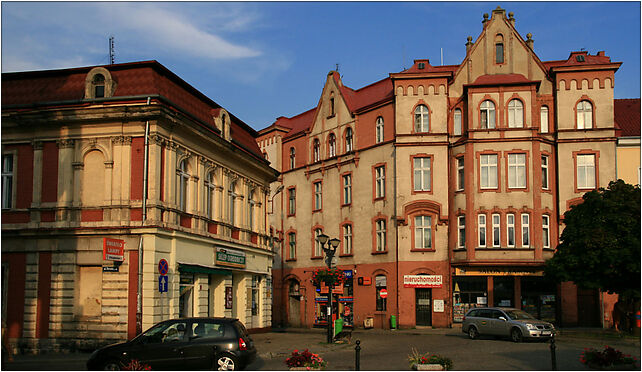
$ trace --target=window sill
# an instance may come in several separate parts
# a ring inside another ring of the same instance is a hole
[[[386,254],[389,252],[386,250],[382,251],[374,251],[370,253],[373,255]]]
[[[385,196],[380,196],[382,197],[376,197],[372,200],[375,201],[380,201],[385,200]]]
[[[428,249],[420,248],[413,248],[409,251],[414,252],[436,252],[436,250],[432,248]]]
[[[455,252],[462,251],[466,251],[466,248],[464,247],[456,247],[458,248],[454,248],[453,251]]]
[[[530,247],[476,247],[475,250],[484,251],[531,251],[535,249],[531,247]]]
[[[352,257],[354,256],[353,253],[348,253],[350,254],[340,254],[339,257]]]
[[[341,207],[350,207],[352,205],[351,201],[350,203],[342,204]]]
[[[286,259],[285,262],[295,262],[296,260],[296,258],[288,258],[290,259]]]
[[[323,256],[312,256],[311,259],[314,260],[319,260],[323,258]]]
[[[320,212],[323,210],[321,209],[316,209],[311,212],[314,213]]]
[[[286,217],[294,217],[297,215],[295,214],[287,214]]]

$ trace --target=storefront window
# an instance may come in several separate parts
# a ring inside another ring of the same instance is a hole
[[[493,284],[494,298],[494,302],[493,306],[510,307],[514,307],[514,277],[504,277],[498,276],[494,278]]]
[[[387,298],[381,298],[381,290],[387,289],[387,283],[386,276],[382,275],[379,275],[375,277],[376,300],[376,311],[387,311]]]
[[[461,322],[464,316],[469,309],[476,307],[482,307],[487,306],[487,277],[462,276],[453,278],[453,322]]]
[[[332,319],[335,320],[340,316],[344,322],[344,327],[352,327],[354,324],[354,320],[353,274],[352,270],[343,270],[345,280],[343,284],[343,292],[338,293],[336,289],[340,287],[335,288],[335,293],[331,294],[332,288],[325,288],[317,287],[315,301],[315,326],[327,326],[329,299],[332,295]]]
[[[194,274],[186,273],[181,273],[180,278],[180,286],[179,309],[179,317],[193,317],[193,300]]]
[[[521,277],[521,308],[538,319],[544,320],[550,322],[556,322],[556,284],[548,281],[543,277]]]
[[[344,270],[344,274],[346,279],[344,283],[344,289],[343,294],[337,296],[338,306],[338,313],[344,321],[344,327],[350,327],[354,325],[354,313],[353,309],[354,305],[353,288],[353,276],[352,270]]]
[[[251,309],[252,315],[258,315],[259,313],[259,284],[261,279],[260,276],[256,275],[252,276],[252,298]]]

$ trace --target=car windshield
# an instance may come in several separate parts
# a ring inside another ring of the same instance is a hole
[[[504,312],[513,320],[530,320],[535,319],[534,317],[527,313],[523,311],[519,310],[509,310]]]

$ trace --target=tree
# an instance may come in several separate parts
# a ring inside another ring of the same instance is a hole
[[[640,187],[627,184],[621,180],[610,182],[607,189],[602,188],[584,194],[582,202],[574,206],[564,214],[565,227],[554,257],[547,261],[544,274],[557,282],[572,281],[582,288],[599,289],[612,293],[617,293],[629,303],[640,297],[640,261],[641,257],[640,234]]]

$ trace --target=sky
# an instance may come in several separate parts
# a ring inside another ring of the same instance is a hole
[[[640,2],[17,2],[3,1],[1,5],[1,69],[5,72],[68,68],[109,64],[109,36],[115,37],[115,63],[156,60],[187,82],[258,131],[272,124],[280,116],[292,117],[317,105],[328,72],[338,68],[345,86],[358,89],[411,66],[414,59],[429,58],[432,65],[440,65],[443,50],[443,65],[460,64],[465,56],[465,44],[469,35],[476,41],[482,30],[483,14],[492,12],[498,5],[515,15],[517,30],[524,39],[531,32],[535,51],[541,60],[566,60],[571,51],[587,50],[591,55],[603,50],[614,62],[623,62],[615,77],[615,98],[640,98]]]

